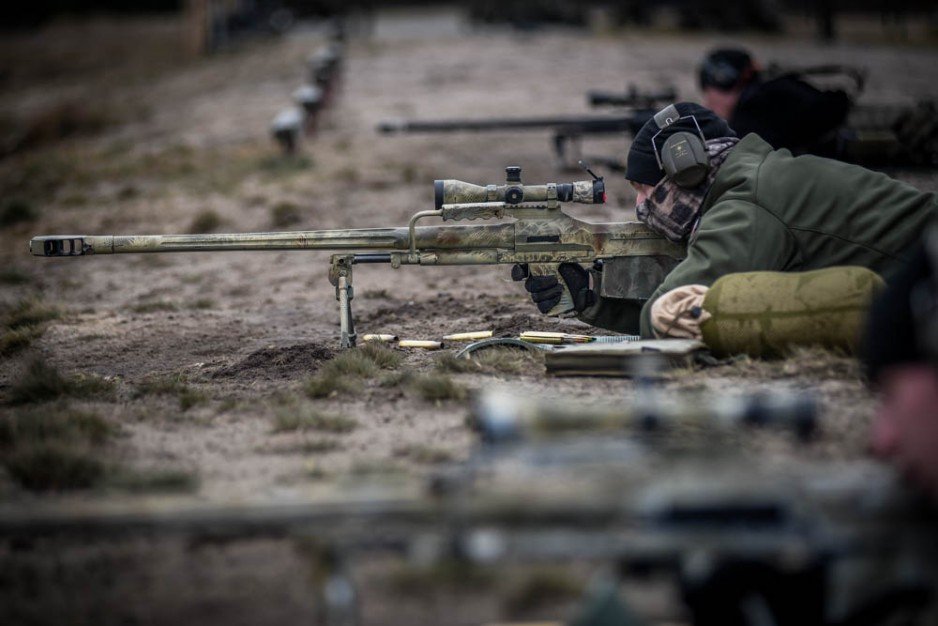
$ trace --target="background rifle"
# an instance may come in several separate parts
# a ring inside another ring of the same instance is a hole
[[[670,242],[638,222],[592,223],[573,218],[561,209],[561,203],[605,203],[604,179],[541,185],[523,185],[520,167],[508,167],[507,184],[482,186],[455,180],[437,180],[434,184],[436,209],[414,213],[406,227],[315,231],[191,235],[65,236],[39,236],[30,240],[30,251],[37,256],[55,257],[103,254],[240,250],[331,250],[340,252],[331,256],[329,278],[335,288],[340,311],[341,347],[354,347],[356,340],[351,304],[353,298],[352,269],[357,264],[424,265],[469,265],[524,264],[526,275],[557,275],[565,293],[549,315],[566,316],[574,314],[573,298],[557,272],[561,262],[592,263],[597,260],[627,265],[631,275],[642,279],[628,286],[627,298],[647,299],[664,277],[685,254],[684,247]],[[502,218],[515,218],[512,222],[472,226],[415,226],[419,220],[431,217],[449,221]]]
[[[423,562],[455,562],[470,566],[551,560],[605,562],[619,578],[663,576],[679,589],[692,622],[703,624],[719,623],[796,625],[884,624],[899,614],[913,625],[935,585],[933,521],[899,485],[890,469],[873,463],[828,464],[762,468],[739,456],[717,459],[710,437],[699,454],[674,456],[646,445],[642,457],[621,456],[597,466],[564,462],[549,468],[528,452],[544,443],[480,448],[468,462],[453,465],[471,480],[450,482],[445,490],[433,479],[426,490],[389,489],[387,484],[343,485],[341,490],[315,496],[229,504],[190,500],[113,501],[101,507],[54,501],[0,505],[0,536],[10,540],[68,534],[109,539],[126,534],[184,534],[195,538],[294,537],[315,547],[314,580],[319,587],[341,585],[349,594],[320,593],[320,612],[329,624],[355,624],[357,597],[348,565],[357,555],[378,551],[421,556]],[[875,591],[852,589],[868,572],[874,572]],[[688,416],[706,430],[710,424],[699,406]],[[733,622],[714,622],[714,613],[739,617]],[[598,625],[588,613],[574,623]]]
[[[383,134],[405,133],[528,131],[549,130],[553,132],[552,144],[559,168],[567,170],[575,170],[582,155],[582,137],[589,135],[619,135],[634,136],[662,105],[674,101],[675,95],[673,90],[656,93],[640,92],[637,88],[631,87],[628,96],[619,99],[624,103],[617,106],[633,109],[627,113],[615,116],[577,115],[476,119],[408,120],[387,120],[378,124],[377,130]],[[591,157],[591,160],[615,171],[624,171],[624,165],[615,159]]]

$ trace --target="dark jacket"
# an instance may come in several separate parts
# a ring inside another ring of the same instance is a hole
[[[750,84],[743,90],[729,123],[740,138],[754,132],[776,149],[786,148],[796,154],[811,154],[830,157],[838,156],[836,131],[845,125],[851,105],[849,97],[842,91],[822,91],[795,76],[785,75],[766,81],[757,81]]]
[[[652,336],[649,316],[651,303],[663,293],[687,284],[709,285],[725,274],[749,271],[804,271],[840,265],[856,265],[870,268],[887,278],[900,263],[907,262],[920,234],[938,214],[938,198],[932,193],[923,193],[906,184],[861,167],[812,156],[793,157],[788,150],[773,151],[770,145],[755,135],[747,135],[737,144],[721,167],[703,203],[700,224],[688,243],[688,255],[665,279],[641,310],[640,325],[642,336]],[[597,304],[582,313],[580,319],[597,326],[634,334],[639,318],[636,304],[602,297]]]

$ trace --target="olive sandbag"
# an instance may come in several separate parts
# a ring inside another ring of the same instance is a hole
[[[713,316],[701,325],[703,340],[714,353],[719,355],[746,354],[753,356],[780,356],[796,346],[820,346],[854,352],[873,296],[884,287],[884,281],[874,272],[864,267],[842,266],[806,272],[754,272],[730,274],[718,279],[707,292],[702,307]]]

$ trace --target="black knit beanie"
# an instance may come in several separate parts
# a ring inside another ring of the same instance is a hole
[[[653,186],[659,184],[665,173],[658,165],[655,149],[652,145],[652,138],[660,131],[654,119],[649,119],[635,136],[628,154],[625,178],[632,181]],[[669,136],[677,132],[684,131],[697,134],[697,128],[690,116],[695,118],[706,140],[737,136],[727,123],[710,110],[697,104],[686,102],[675,104],[675,106],[682,119],[673,123],[661,132],[655,140],[655,146],[659,150]]]

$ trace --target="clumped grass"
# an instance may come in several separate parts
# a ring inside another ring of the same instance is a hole
[[[25,349],[29,346],[43,334],[42,329],[36,326],[27,326],[27,327],[6,331],[0,334],[0,356],[8,356]]]
[[[279,228],[284,228],[295,225],[301,222],[303,217],[302,212],[299,206],[291,202],[283,201],[274,205],[270,210],[271,222],[274,227]]]
[[[60,317],[60,311],[56,308],[46,305],[35,299],[27,299],[8,309],[0,317],[0,356],[7,356],[22,350],[26,348],[42,335],[44,322]]]
[[[172,311],[178,310],[177,304],[167,301],[161,301],[144,302],[131,306],[130,309],[133,313],[141,314],[145,314],[157,312]]]
[[[454,373],[488,373],[521,374],[528,372],[541,372],[543,365],[543,359],[541,355],[524,350],[512,348],[500,348],[496,347],[483,350],[469,358],[457,358],[451,353],[443,353],[436,358],[436,366],[439,371]]]
[[[340,434],[350,432],[356,429],[358,424],[355,420],[343,416],[324,413],[308,408],[301,409],[295,408],[283,408],[275,415],[273,432],[277,433],[281,432],[302,431],[310,430]]]
[[[0,207],[0,228],[6,228],[17,224],[33,222],[39,218],[39,213],[30,203],[20,199],[12,199],[4,202]]]
[[[64,376],[56,369],[40,360],[35,360],[29,363],[18,379],[11,384],[7,394],[8,404],[16,405],[45,402],[66,397],[93,399],[110,399],[115,391],[115,383],[97,376],[80,374],[71,376]]]
[[[62,404],[57,406],[46,406],[42,408],[32,408],[9,412],[0,418],[0,448],[9,448],[53,440],[68,442],[83,442],[97,445],[103,443],[118,430],[111,423],[92,412],[74,409]]]
[[[37,491],[77,489],[95,486],[104,478],[107,470],[105,463],[95,453],[57,441],[50,441],[19,447],[3,457],[3,463],[8,473],[14,480],[27,489]]]
[[[129,470],[115,471],[106,481],[108,486],[135,493],[150,493],[159,492],[186,493],[195,491],[199,483],[198,475],[187,471],[175,469],[161,469],[157,470]]]
[[[467,389],[454,381],[449,376],[436,374],[429,374],[416,377],[411,383],[412,390],[421,398],[426,401],[433,402],[440,402],[450,400],[464,400],[467,396]]]
[[[304,387],[305,393],[312,398],[324,398],[360,390],[362,386],[360,379],[354,379],[344,378],[335,373],[323,371],[314,376],[308,381]]]
[[[407,458],[417,463],[426,464],[434,464],[443,463],[452,460],[452,454],[447,450],[423,444],[414,444],[395,449],[395,455]]]
[[[186,411],[191,408],[206,401],[208,396],[189,385],[186,375],[178,373],[149,379],[138,385],[133,395],[137,398],[153,395],[175,396],[182,411]]]
[[[584,590],[582,582],[568,572],[557,568],[546,568],[533,572],[518,583],[509,588],[503,600],[503,604],[508,615],[513,615],[529,611],[548,604],[552,605],[582,596]]]
[[[28,284],[32,282],[31,276],[27,273],[17,268],[10,266],[0,269],[0,284],[12,286],[16,286]]]
[[[103,444],[118,430],[95,413],[74,409],[64,404],[10,411],[0,418],[0,462],[15,481],[27,489],[39,491],[93,487],[104,477],[107,467],[93,451],[93,446]]]
[[[221,226],[222,220],[218,213],[213,210],[209,209],[202,211],[195,216],[189,226],[188,232],[192,234],[202,234],[214,232]]]
[[[373,362],[379,369],[395,369],[403,362],[404,358],[402,354],[391,349],[376,343],[370,343],[364,345],[359,349],[362,354]]]
[[[410,383],[413,378],[413,374],[408,370],[398,370],[387,373],[378,380],[378,385],[383,388],[396,388]]]
[[[200,298],[188,304],[188,308],[196,310],[205,310],[214,308],[216,304],[215,300],[208,298]]]
[[[378,374],[380,370],[394,368],[402,362],[403,356],[381,345],[368,344],[343,352],[325,364],[318,373],[307,382],[305,390],[309,397],[320,398],[356,391],[362,389],[362,380],[372,378]]]
[[[26,299],[4,312],[0,320],[3,327],[12,330],[30,326],[35,326],[60,317],[62,312],[54,307],[47,305],[36,299]]]

